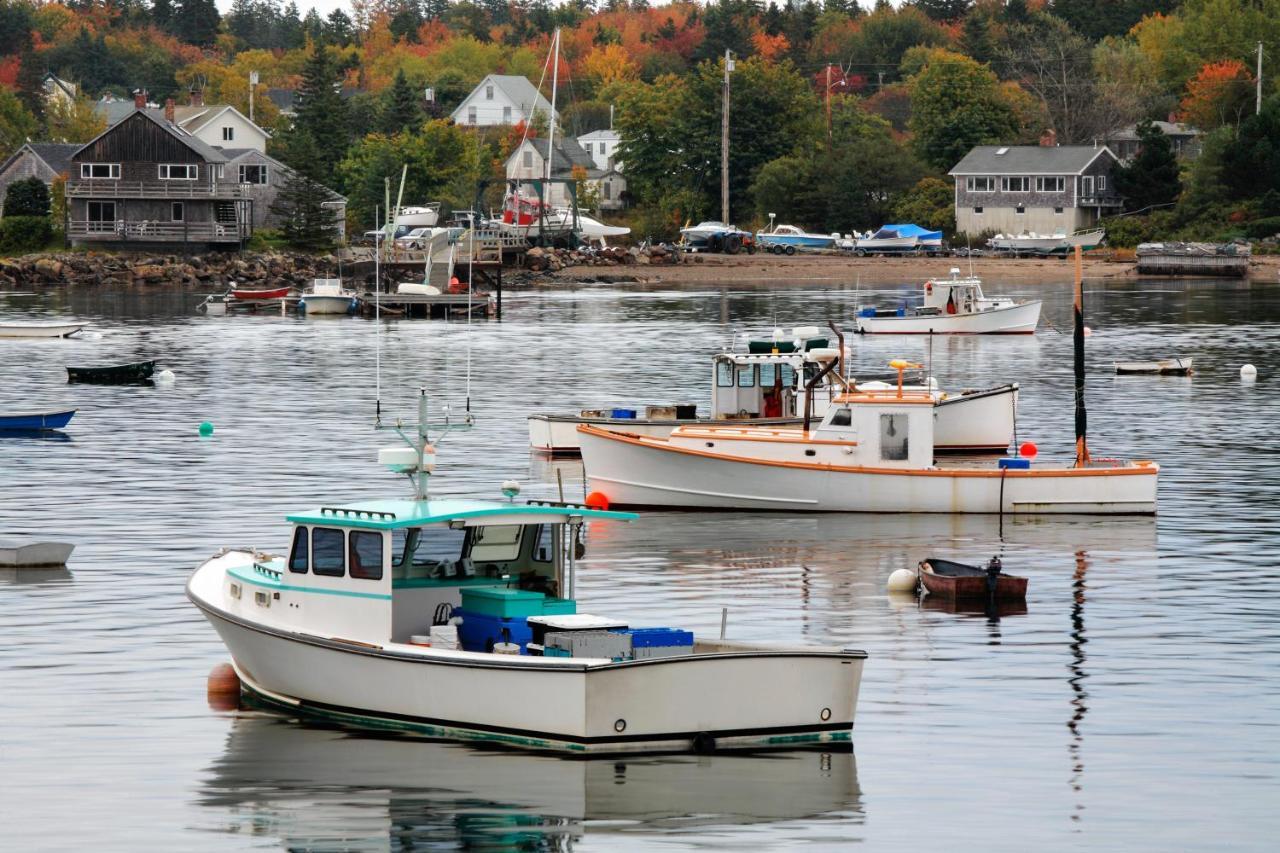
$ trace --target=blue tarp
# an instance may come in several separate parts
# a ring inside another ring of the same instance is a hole
[[[882,226],[880,232],[891,231],[902,237],[916,237],[922,240],[935,240],[943,238],[942,232],[938,231],[928,231],[913,224],[890,224]]]

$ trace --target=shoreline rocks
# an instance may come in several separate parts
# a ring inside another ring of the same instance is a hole
[[[34,254],[11,258],[0,258],[0,286],[25,287],[55,285],[88,286],[106,285],[125,286],[179,285],[190,286],[232,282],[253,284],[264,282],[299,285],[309,284],[313,278],[335,275],[339,260],[334,254],[316,255],[289,252],[237,253],[213,253],[197,255],[121,254],[67,252],[52,254]]]
[[[661,245],[652,245],[642,249],[637,247],[613,247],[601,249],[565,249],[534,247],[525,252],[524,268],[531,272],[556,272],[567,267],[580,266],[608,267],[630,265],[671,265],[678,264],[685,260],[679,251],[673,251]]]

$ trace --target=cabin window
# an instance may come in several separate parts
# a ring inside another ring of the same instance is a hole
[[[1055,207],[1053,212],[1057,215],[1060,215],[1064,213],[1064,208],[1062,207]]]
[[[351,577],[360,579],[379,580],[383,577],[383,535],[377,532],[367,531],[352,531],[348,537],[348,570]]]
[[[548,524],[542,524],[535,529],[536,537],[532,557],[534,562],[551,564],[554,560],[554,538],[552,526]]]
[[[180,222],[184,221],[184,202],[171,202],[171,221],[176,222]]]
[[[226,126],[222,128],[222,141],[234,141],[234,127]]]
[[[407,568],[409,564],[419,567],[433,567],[441,562],[451,563],[461,557],[466,536],[465,530],[456,530],[443,526],[433,526],[424,528],[396,529],[392,535],[392,562],[396,568]]]
[[[882,460],[906,460],[908,456],[908,416],[904,414],[881,414],[880,419],[880,444]]]
[[[341,577],[345,572],[344,548],[345,542],[344,532],[339,529],[315,527],[312,532],[312,571],[318,575]]]
[[[1018,176],[1014,177],[1001,177],[1001,189],[1005,192],[1027,192],[1030,188],[1030,181],[1029,177]]]
[[[193,181],[198,179],[198,166],[194,164],[160,164],[158,168],[158,175],[160,180],[176,180]]]
[[[995,181],[993,177],[985,176],[980,177],[971,177],[967,178],[967,190],[970,192],[993,192],[995,189]]]
[[[265,165],[255,164],[239,165],[239,182],[244,183],[260,185],[266,185],[268,182],[268,167]]]
[[[829,423],[830,426],[845,427],[850,427],[852,422],[851,415],[851,410],[842,407],[834,412]]]
[[[500,525],[475,528],[469,554],[472,560],[478,562],[503,562],[518,559],[519,552],[521,525]]]
[[[760,383],[762,387],[773,387],[776,381],[778,373],[778,365],[774,364],[762,364],[759,366],[760,376]]]
[[[744,365],[738,367],[737,376],[737,383],[738,387],[754,387],[755,383],[755,369],[753,365]]]
[[[781,367],[784,387],[794,387],[796,383],[796,371],[789,365],[783,365]]]
[[[717,387],[733,387],[734,383],[734,367],[732,363],[728,361],[718,361],[716,364],[716,381]]]
[[[308,572],[308,561],[309,543],[308,528],[296,527],[288,565],[290,572],[304,574]]]
[[[81,163],[81,179],[107,179],[116,180],[120,178],[120,164],[86,163]]]
[[[975,206],[973,209],[973,213],[976,215],[982,215],[984,208],[981,206]]]
[[[1025,206],[1021,204],[1018,204],[1015,209],[1015,215],[1024,215],[1026,211],[1025,210]]]
[[[1052,177],[1036,177],[1036,192],[1063,192],[1065,188],[1065,179],[1061,176],[1056,176]]]

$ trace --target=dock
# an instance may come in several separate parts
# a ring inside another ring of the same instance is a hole
[[[1140,275],[1187,276],[1222,278],[1242,278],[1247,275],[1251,257],[1250,247],[1246,244],[1177,243],[1179,242],[1141,244],[1137,248],[1137,270]]]
[[[497,315],[497,300],[495,294],[479,292],[473,293],[442,293],[437,295],[392,293],[382,293],[375,302],[374,292],[364,292],[360,298],[360,313],[366,317],[372,317],[379,312],[384,316],[400,316],[425,319],[459,317],[465,318],[470,310],[471,317],[493,317]]]

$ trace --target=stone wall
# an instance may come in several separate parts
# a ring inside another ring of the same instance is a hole
[[[313,255],[269,252],[244,254],[216,253],[194,256],[166,255],[131,255],[83,253],[38,254],[12,258],[0,258],[0,287],[35,287],[53,285],[92,286],[99,285],[223,285],[232,282],[239,284],[308,285],[313,278],[337,276],[338,260],[334,255]]]

